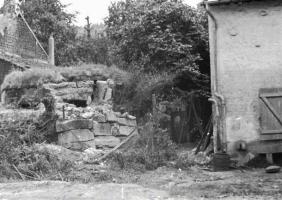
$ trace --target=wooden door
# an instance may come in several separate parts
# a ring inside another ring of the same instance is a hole
[[[282,88],[271,88],[269,89],[261,89],[259,93],[260,103],[260,115],[261,135],[261,140],[282,140]]]

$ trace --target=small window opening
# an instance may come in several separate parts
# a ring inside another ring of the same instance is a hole
[[[85,100],[69,99],[64,99],[63,101],[66,103],[75,105],[77,107],[83,107],[83,108],[87,107],[87,101]]]

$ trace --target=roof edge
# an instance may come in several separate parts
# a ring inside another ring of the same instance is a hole
[[[222,0],[218,1],[214,0],[215,1],[205,1],[201,3],[205,3],[211,6],[216,5],[230,4],[233,3],[243,3],[257,1],[262,1],[260,0]]]

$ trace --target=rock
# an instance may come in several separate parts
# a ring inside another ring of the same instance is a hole
[[[93,120],[100,123],[105,123],[106,121],[106,116],[100,113],[96,112],[92,117]]]
[[[119,124],[125,126],[136,127],[137,125],[137,124],[136,120],[132,120],[124,118],[117,118],[118,125]]]
[[[68,149],[77,150],[84,150],[90,148],[95,148],[94,133],[87,129],[81,129],[79,130],[73,130],[69,131],[59,134],[58,139],[58,144]]]
[[[107,123],[100,123],[94,122],[94,132],[95,136],[109,136],[113,135],[111,133],[111,124]]]
[[[91,119],[93,117],[94,113],[92,112],[85,112],[87,113],[83,113],[81,116],[82,118],[87,119]]]
[[[76,87],[76,83],[74,82],[64,82],[56,84],[54,83],[48,84],[44,84],[44,88],[45,87],[49,89],[55,89],[70,88],[74,88]]]
[[[114,80],[110,79],[109,80],[108,78],[107,83],[110,88],[114,88],[115,84]]]
[[[277,166],[272,166],[268,167],[265,169],[266,173],[279,173],[281,169],[281,167]]]
[[[111,122],[117,122],[118,120],[118,119],[115,114],[115,113],[111,111],[107,111],[109,112],[106,112],[106,121]]]
[[[111,128],[111,135],[114,136],[119,136],[120,134],[120,129],[119,131],[120,128],[118,124],[114,124]]]
[[[124,113],[120,116],[123,118],[128,118],[126,117],[130,114],[127,112]]]
[[[87,101],[87,105],[90,105],[92,102],[91,96],[88,96]]]
[[[73,162],[77,162],[82,160],[83,159],[83,155],[80,152],[72,151],[61,146],[54,145],[50,144],[37,144],[35,145],[34,146],[34,152],[42,153],[46,155],[47,154],[60,159],[58,160],[68,160]]]
[[[128,136],[136,131],[137,133],[137,128],[135,127],[121,126],[119,128],[119,134],[122,136]]]
[[[106,102],[111,100],[112,99],[112,95],[113,91],[111,88],[107,88],[105,93],[104,100],[105,102],[106,100]]]
[[[136,117],[131,115],[127,115],[127,118],[131,120],[136,120]]]
[[[98,148],[113,148],[120,144],[120,139],[113,136],[100,136],[95,138],[96,146]]]
[[[41,103],[39,104],[37,109],[44,112],[45,111],[45,107],[43,103]]]
[[[104,155],[105,152],[103,150],[99,150],[95,148],[88,148],[90,149],[86,149],[83,153],[83,161],[87,163],[93,162],[96,159]]]
[[[56,129],[57,133],[65,132],[67,131],[79,129],[93,129],[93,121],[91,120],[68,120],[70,121],[57,122],[56,125]]]

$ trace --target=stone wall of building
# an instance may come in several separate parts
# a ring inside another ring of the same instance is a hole
[[[282,5],[280,1],[276,0],[269,1],[253,1],[237,4],[233,3],[224,5],[212,6],[209,8],[216,19],[218,26],[217,35],[214,35],[214,23],[210,18],[210,40],[212,64],[212,75],[217,74],[218,80],[218,92],[225,98],[226,106],[226,115],[224,121],[224,136],[227,142],[227,149],[229,153],[236,157],[246,157],[246,152],[239,153],[236,148],[237,141],[245,141],[247,145],[256,142],[260,142],[260,121],[259,88],[282,88],[282,61],[281,57],[282,47]],[[214,60],[214,54],[217,57],[218,71],[215,71]],[[217,38],[217,49],[214,49],[215,38]],[[215,79],[212,79],[212,87],[215,83]]]

